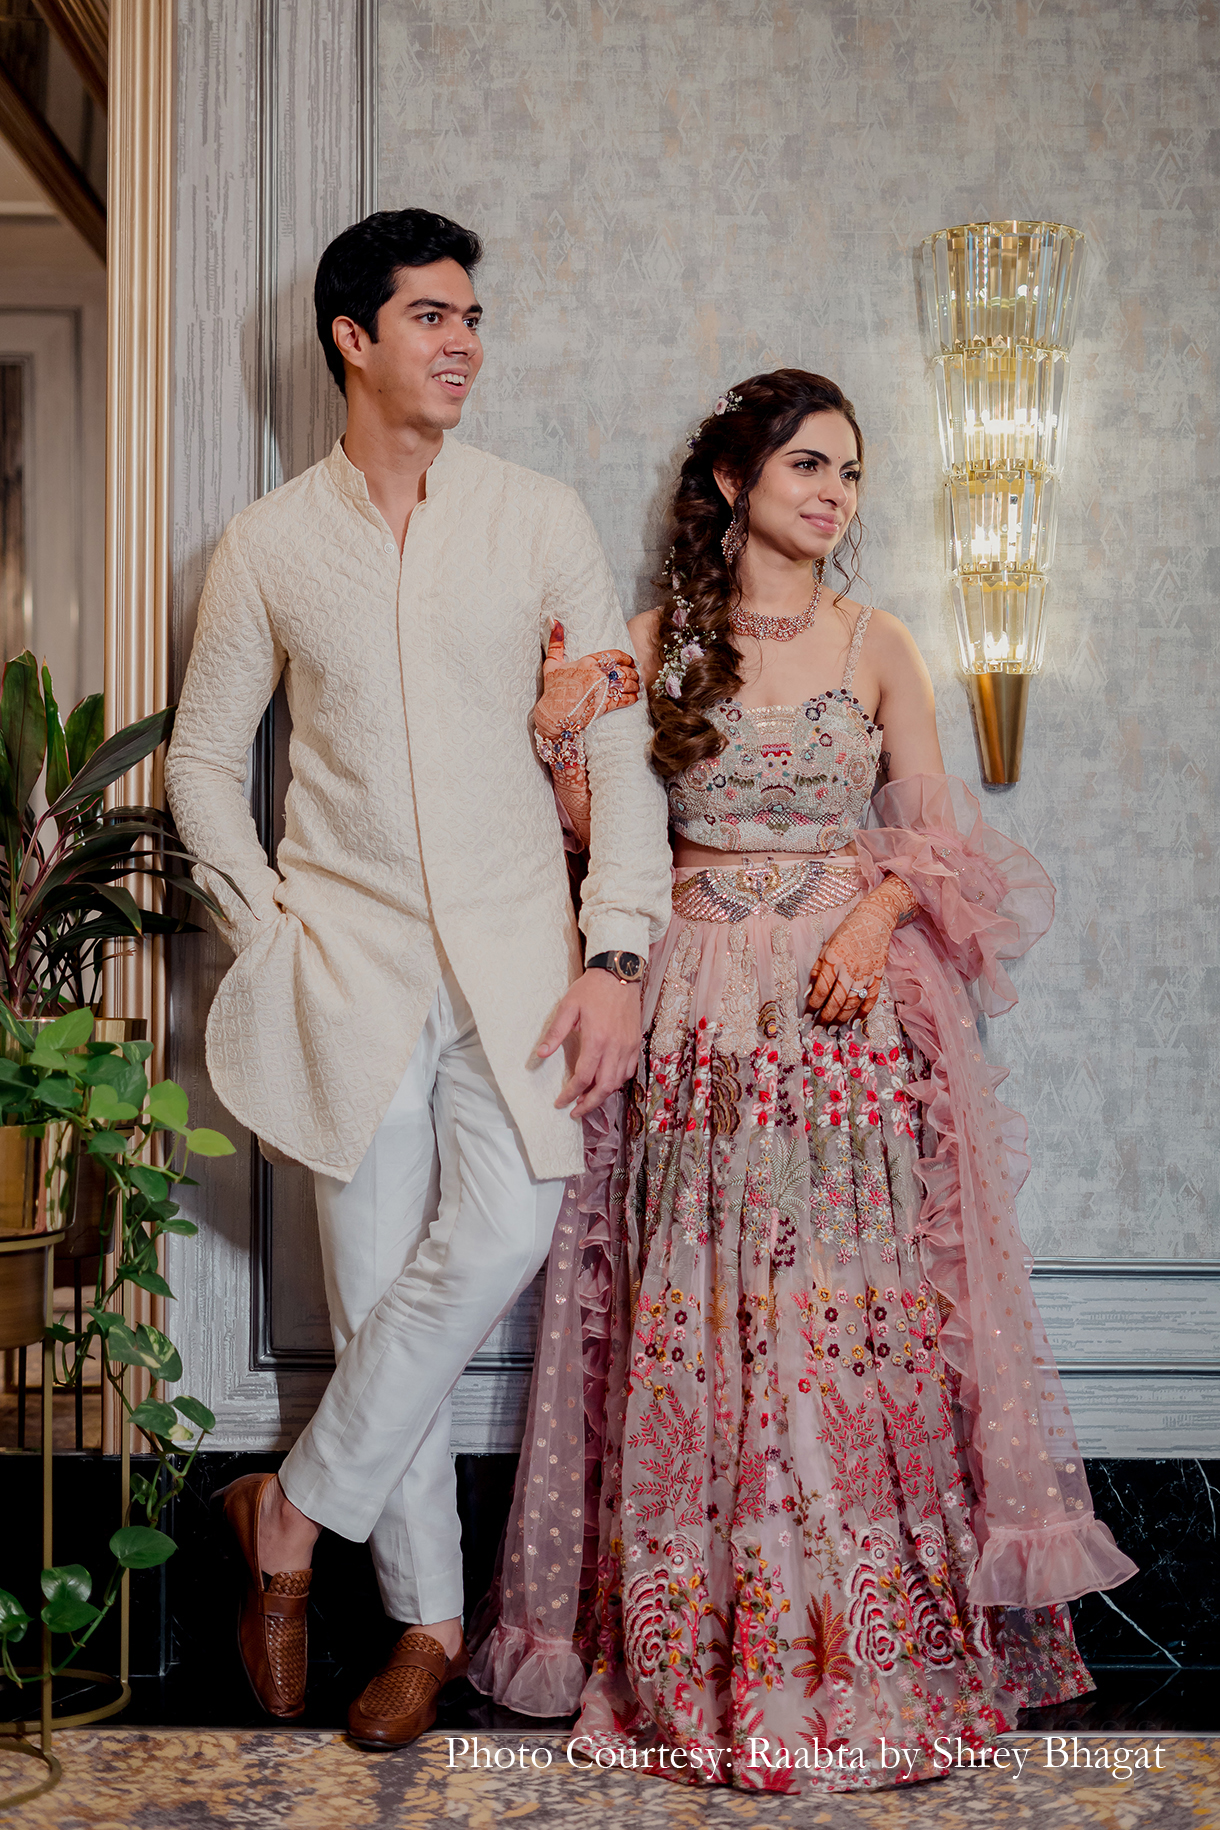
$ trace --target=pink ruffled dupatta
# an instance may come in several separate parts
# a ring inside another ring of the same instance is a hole
[[[969,1435],[973,1479],[979,1498],[971,1524],[982,1551],[967,1591],[971,1603],[1034,1608],[1117,1586],[1137,1572],[1094,1511],[1064,1394],[1030,1285],[1031,1260],[1017,1225],[1015,1198],[1029,1170],[1025,1121],[995,1097],[1006,1072],[984,1061],[974,1017],[1006,1012],[1018,1001],[1003,964],[1023,954],[1050,926],[1055,892],[1045,872],[1029,854],[985,823],[976,799],[956,777],[916,776],[882,788],[872,802],[869,826],[856,835],[861,863],[870,886],[888,872],[903,878],[919,899],[921,916],[893,936],[886,975],[903,1027],[930,1064],[930,1080],[921,1089],[936,1150],[919,1168],[926,1190],[917,1230],[922,1262],[930,1279],[952,1307],[939,1336],[944,1357],[961,1375],[960,1400]]]
[[[1031,1260],[1018,1229],[1014,1201],[1029,1169],[1026,1123],[995,1096],[1005,1073],[984,1060],[974,1018],[1008,1011],[1018,1000],[1004,967],[1046,933],[1053,915],[1054,886],[1032,856],[984,822],[977,800],[956,777],[916,776],[880,789],[857,841],[861,869],[870,887],[889,872],[905,880],[919,899],[920,914],[892,938],[886,975],[901,1022],[929,1064],[929,1079],[919,1087],[936,1152],[919,1166],[926,1191],[914,1233],[924,1270],[952,1309],[939,1334],[944,1358],[957,1370],[978,1501],[971,1523],[981,1551],[967,1593],[972,1604],[1037,1608],[1119,1585],[1137,1572],[1093,1509],[1064,1394],[1030,1287]],[[586,1174],[568,1186],[550,1258],[522,1456],[496,1584],[471,1628],[471,1682],[506,1706],[528,1715],[562,1715],[576,1710],[586,1675],[580,1648],[581,1602],[594,1579],[606,1381],[612,1216],[622,1103],[617,1099],[586,1123]],[[652,951],[649,1006],[655,1004],[667,940]]]

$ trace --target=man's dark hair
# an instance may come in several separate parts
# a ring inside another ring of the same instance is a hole
[[[470,273],[482,258],[480,237],[447,218],[420,208],[375,212],[342,232],[325,250],[318,265],[314,292],[317,329],[328,367],[341,392],[345,392],[344,360],[332,336],[334,318],[347,315],[377,342],[376,315],[394,294],[401,270],[450,258]]]

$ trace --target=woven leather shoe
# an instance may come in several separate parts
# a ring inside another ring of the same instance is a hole
[[[247,1567],[248,1578],[239,1613],[238,1640],[243,1665],[257,1700],[268,1713],[280,1718],[293,1718],[303,1713],[307,1665],[306,1611],[312,1570],[281,1572],[264,1577],[259,1554],[259,1510],[264,1489],[275,1475],[245,1474],[221,1492],[225,1519],[235,1535]]]
[[[349,1733],[358,1746],[371,1751],[384,1751],[408,1745],[433,1725],[437,1712],[437,1698],[444,1685],[467,1672],[470,1658],[463,1638],[453,1659],[448,1659],[440,1642],[416,1629],[407,1629],[388,1660],[348,1710]]]

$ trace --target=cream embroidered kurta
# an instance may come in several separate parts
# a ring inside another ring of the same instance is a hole
[[[537,1064],[532,1051],[581,964],[560,831],[548,776],[535,754],[529,722],[553,621],[564,623],[568,655],[630,645],[607,564],[588,514],[571,488],[448,439],[426,474],[426,498],[411,515],[402,557],[359,472],[337,444],[326,459],[233,518],[210,565],[165,773],[169,801],[186,846],[234,877],[251,908],[210,875],[237,958],[217,992],[207,1024],[207,1062],[217,1093],[234,1116],[287,1156],[347,1181],[360,1161],[406,1068],[448,959],[473,1010],[488,1058],[538,1179],[568,1175],[582,1168],[581,1126],[553,1105],[566,1070],[560,1057]],[[670,888],[664,793],[650,766],[644,704],[604,715],[586,733],[592,808],[591,861],[579,920],[590,954],[617,947],[643,954],[668,920]],[[282,673],[292,720],[286,826],[273,871],[259,843],[244,790],[250,743]]]

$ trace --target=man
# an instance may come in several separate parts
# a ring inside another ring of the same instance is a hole
[[[182,838],[242,887],[244,904],[213,876],[237,958],[217,993],[206,1030],[209,1073],[224,1104],[270,1148],[313,1169],[337,1368],[318,1410],[276,1477],[246,1476],[227,1491],[225,1508],[251,1573],[239,1631],[245,1667],[265,1708],[287,1718],[303,1709],[306,1601],[313,1544],[322,1526],[371,1545],[387,1612],[412,1629],[351,1709],[352,1734],[367,1747],[400,1746],[432,1723],[439,1686],[465,1669],[460,1545],[449,1437],[450,1394],[466,1363],[544,1261],[567,1177],[582,1168],[580,1117],[625,1082],[639,1051],[641,959],[669,912],[664,795],[649,769],[644,705],[610,711],[587,732],[593,834],[580,918],[588,955],[583,973],[552,790],[532,746],[529,717],[552,624],[563,623],[570,656],[626,645],[622,617],[593,525],[572,490],[450,439],[483,360],[471,274],[482,253],[477,237],[439,215],[381,211],[344,232],[322,255],[315,291],[319,337],[347,404],[347,432],[325,460],[234,517],[210,565],[165,778]],[[259,845],[243,790],[249,745],[282,673],[293,720],[285,834],[272,869]]]

